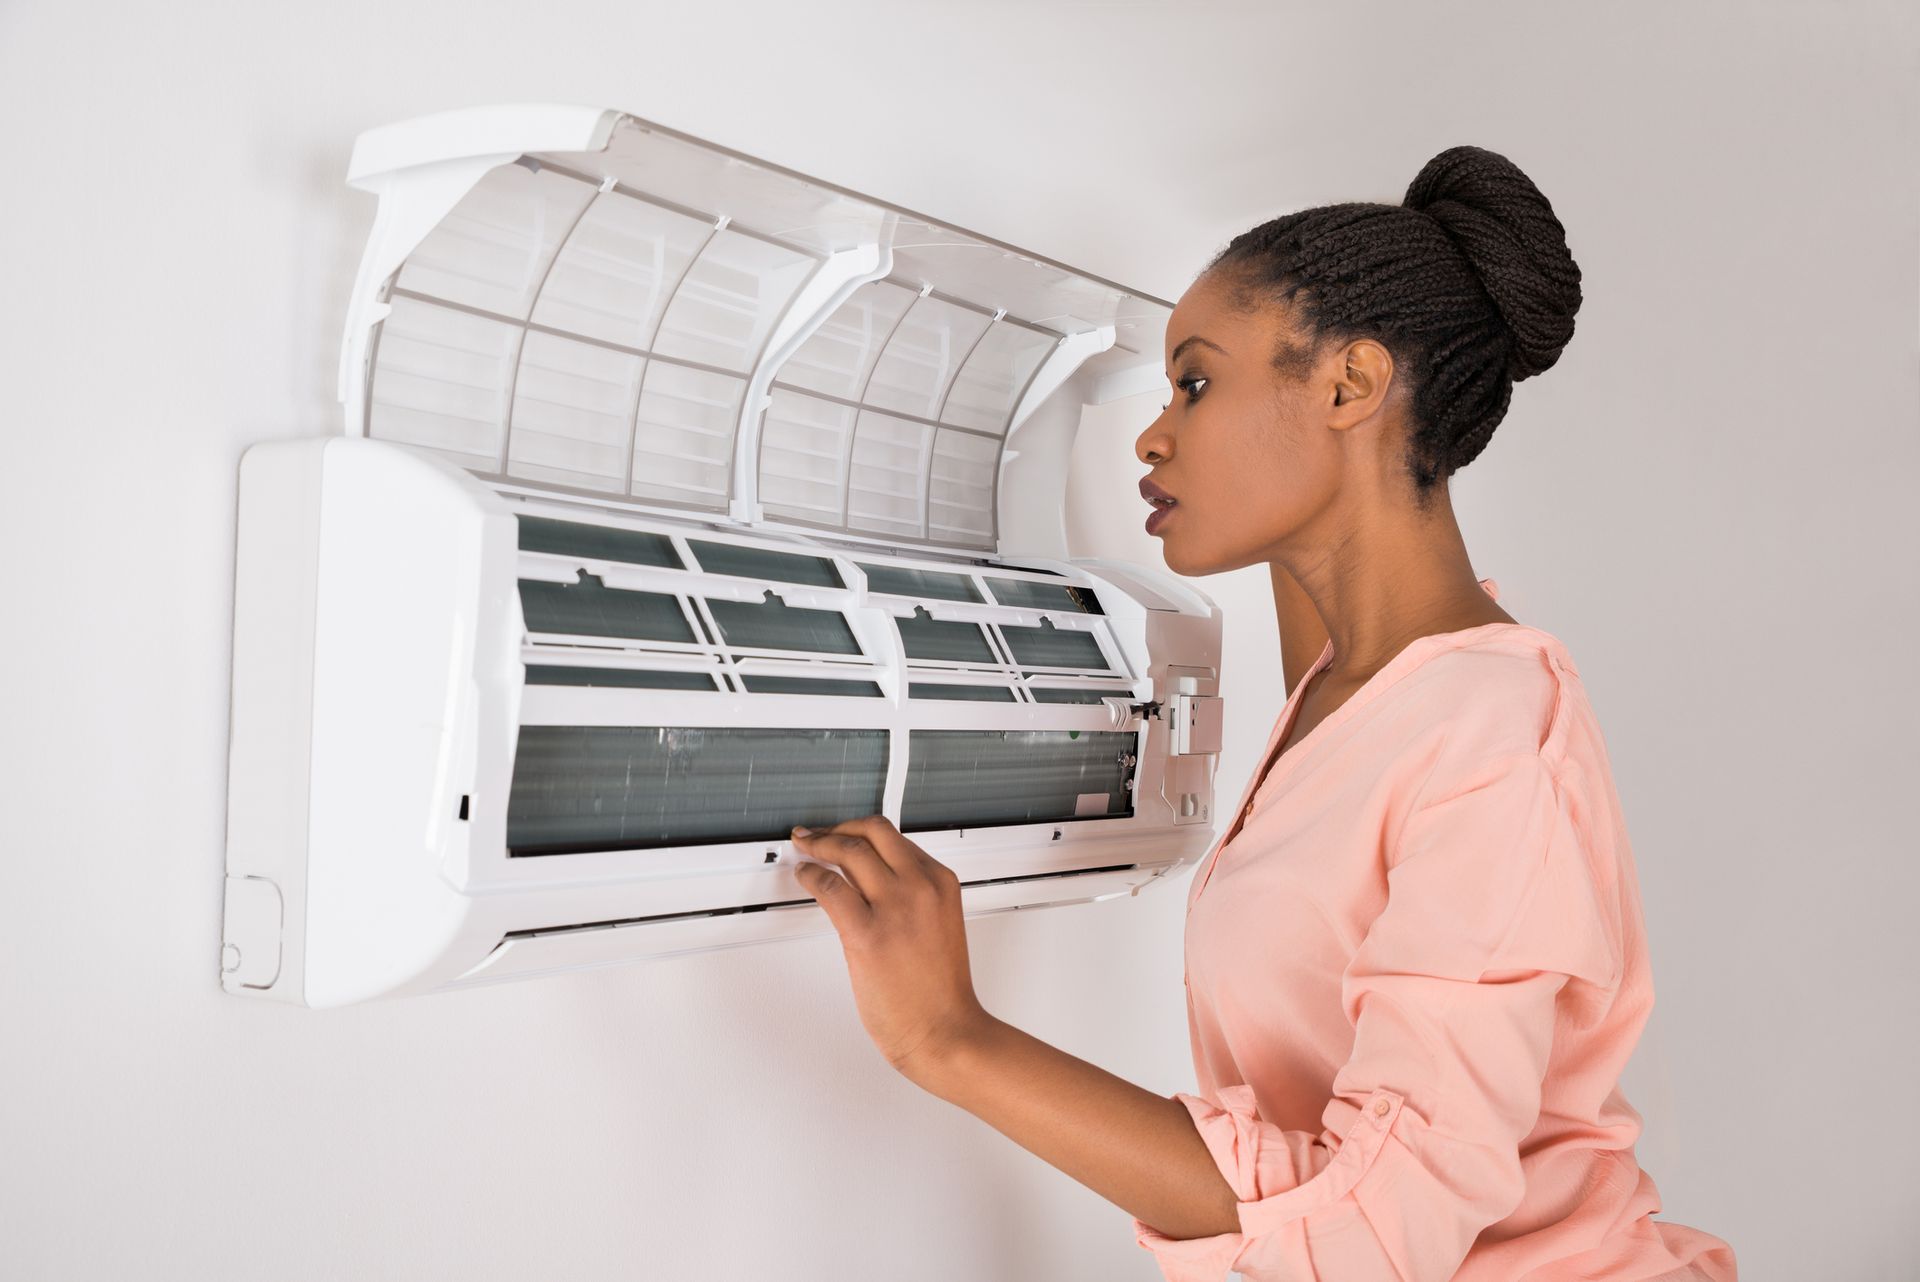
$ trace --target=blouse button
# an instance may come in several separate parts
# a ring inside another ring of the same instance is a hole
[[[1373,1111],[1376,1116],[1383,1116],[1390,1110],[1390,1102],[1385,1099],[1381,1099],[1373,1106]]]

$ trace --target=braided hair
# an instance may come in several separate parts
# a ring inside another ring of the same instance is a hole
[[[1550,204],[1527,176],[1505,156],[1477,147],[1455,146],[1435,155],[1412,181],[1401,205],[1344,202],[1286,214],[1239,235],[1206,266],[1228,284],[1236,306],[1250,310],[1268,298],[1298,303],[1308,346],[1282,345],[1272,363],[1284,377],[1303,379],[1325,343],[1372,337],[1387,347],[1412,388],[1413,408],[1407,463],[1423,508],[1440,481],[1478,456],[1507,411],[1514,382],[1550,369],[1571,337],[1581,297],[1581,274]]]

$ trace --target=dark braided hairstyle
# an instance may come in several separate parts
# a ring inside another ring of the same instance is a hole
[[[1413,419],[1407,461],[1422,508],[1440,481],[1478,456],[1507,411],[1514,382],[1550,369],[1570,339],[1581,298],[1581,275],[1550,204],[1527,176],[1506,157],[1478,147],[1456,146],[1434,156],[1413,180],[1400,206],[1347,202],[1288,213],[1239,235],[1207,265],[1206,273],[1220,269],[1237,305],[1248,310],[1275,296],[1295,305],[1310,342],[1306,348],[1284,344],[1272,362],[1285,377],[1304,378],[1323,345],[1369,336],[1388,348],[1413,391]]]

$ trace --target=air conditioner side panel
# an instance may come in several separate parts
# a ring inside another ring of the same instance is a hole
[[[477,929],[462,882],[475,824],[473,797],[484,795],[497,824],[511,770],[511,735],[499,727],[517,708],[520,619],[514,588],[514,519],[493,494],[457,470],[407,450],[353,438],[326,439],[256,445],[242,461],[229,804],[228,874],[222,956],[223,985],[233,992],[326,1007],[406,991],[470,969],[498,940],[497,928]]]
[[[222,983],[228,992],[302,1002],[306,850],[313,685],[313,638],[320,480],[319,455],[327,442],[313,440],[259,445],[247,451],[240,466],[226,852],[227,881],[221,955]]]
[[[511,769],[503,751],[484,762],[475,745],[482,714],[475,659],[504,618],[518,632],[518,609],[511,609],[513,519],[490,492],[456,469],[412,452],[349,437],[326,443],[317,564],[305,997],[310,1006],[332,1006],[404,991],[442,967],[458,970],[473,964],[458,957],[471,932],[472,900],[457,882],[471,837],[471,798],[481,773],[504,779]],[[518,685],[517,659],[489,685]]]

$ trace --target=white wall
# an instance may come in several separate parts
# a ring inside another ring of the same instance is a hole
[[[1640,862],[1660,1000],[1627,1086],[1649,1125],[1639,1151],[1676,1218],[1729,1237],[1750,1278],[1890,1279],[1916,1269],[1914,913],[1920,866],[1904,806],[1915,779],[1916,316],[1915,19],[1898,5],[1229,5],[405,3],[0,4],[0,366],[4,366],[0,800],[0,1274],[10,1279],[673,1278],[1152,1279],[1121,1212],[886,1070],[862,1036],[831,938],[324,1014],[228,999],[216,985],[236,460],[250,442],[334,430],[331,390],[345,293],[372,204],[341,183],[351,136],[368,125],[449,106],[528,99],[607,103],[1172,297],[1231,234],[1285,209],[1340,199],[1394,200],[1435,150],[1469,141],[1512,155],[1555,201],[1587,279],[1578,333],[1558,368],[1520,388],[1508,421],[1456,488],[1470,547],[1516,617],[1557,632],[1578,657],[1607,731]],[[1188,1086],[1176,892],[974,925],[979,988],[1001,1017],[1158,1091]],[[1265,584],[1256,570],[1206,583],[1230,610],[1228,790],[1237,790],[1282,698]],[[1154,553],[1112,491],[1128,484],[1145,397],[1097,419],[1081,441],[1074,524],[1083,550]]]

